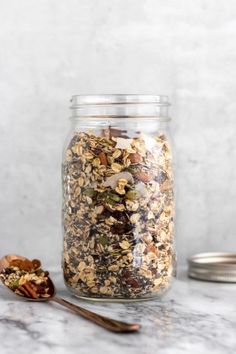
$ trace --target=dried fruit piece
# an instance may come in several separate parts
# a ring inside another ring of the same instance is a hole
[[[126,280],[126,284],[127,284],[134,288],[139,288],[141,285],[138,280],[133,278],[132,280],[131,278]]]

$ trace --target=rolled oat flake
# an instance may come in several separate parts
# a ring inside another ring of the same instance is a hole
[[[202,253],[191,256],[188,260],[188,277],[208,281],[219,282],[236,283],[236,253],[220,253],[210,252],[208,253]]]

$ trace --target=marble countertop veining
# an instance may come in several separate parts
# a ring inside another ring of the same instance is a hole
[[[236,354],[236,284],[220,284],[197,281],[188,279],[183,269],[170,291],[160,300],[135,303],[92,303],[78,300],[67,293],[59,272],[50,272],[58,288],[58,294],[76,303],[105,315],[120,319],[142,323],[142,329],[140,333],[132,334],[117,334],[111,333],[77,316],[56,304],[50,303],[33,303],[17,300],[1,286],[0,293],[0,322],[1,354],[26,354],[35,352],[39,354],[73,354],[77,353],[84,354],[112,354],[121,353],[126,354],[141,353],[176,354],[184,353],[199,354],[213,353],[218,354]]]

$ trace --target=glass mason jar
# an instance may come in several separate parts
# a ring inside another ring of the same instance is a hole
[[[168,128],[168,98],[164,96],[134,95],[92,95],[90,96],[72,96],[72,105],[71,130],[67,141],[63,157],[62,172],[63,196],[63,230],[64,234],[63,265],[64,278],[67,286],[75,295],[84,298],[110,300],[135,300],[157,297],[169,288],[175,269],[175,253],[173,244],[174,232],[174,204],[172,162]]]

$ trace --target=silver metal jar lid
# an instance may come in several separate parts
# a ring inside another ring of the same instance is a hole
[[[220,282],[227,282],[232,283],[236,282],[236,253],[218,253],[211,252],[207,253],[196,254],[188,259],[188,273],[189,277],[202,280]]]

